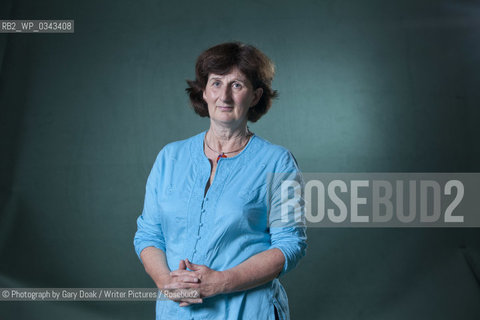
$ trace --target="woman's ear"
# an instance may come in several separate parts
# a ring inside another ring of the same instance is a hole
[[[250,108],[258,104],[259,101],[263,93],[263,88],[257,88],[254,93],[254,99],[252,101],[252,106],[251,104]]]
[[[206,97],[205,90],[202,91],[203,100],[206,102]]]

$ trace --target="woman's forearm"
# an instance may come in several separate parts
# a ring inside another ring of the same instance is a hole
[[[143,249],[140,255],[140,257],[147,273],[152,279],[155,283],[158,288],[162,288],[165,282],[169,277],[170,270],[167,264],[166,260],[166,256],[164,251],[155,247],[148,247]]]
[[[264,284],[276,278],[283,268],[285,262],[285,258],[282,252],[278,248],[273,248],[257,254],[251,257],[235,267],[222,272],[225,277],[225,286],[224,293],[247,290]]]

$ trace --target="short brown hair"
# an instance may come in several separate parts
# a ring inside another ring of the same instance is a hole
[[[196,77],[194,81],[187,80],[189,87],[185,89],[189,95],[192,106],[195,112],[202,117],[207,117],[209,116],[207,103],[203,100],[203,91],[205,90],[209,74],[212,73],[222,75],[229,73],[232,68],[236,67],[246,76],[253,86],[254,90],[258,88],[263,88],[263,93],[259,101],[256,105],[249,109],[247,116],[249,121],[255,122],[267,113],[272,104],[272,100],[278,96],[278,92],[272,89],[271,85],[275,71],[274,64],[268,57],[255,47],[239,42],[231,42],[217,45],[206,50],[198,57],[196,64],[195,71]]]

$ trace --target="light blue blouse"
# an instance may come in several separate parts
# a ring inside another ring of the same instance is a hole
[[[280,276],[293,269],[306,250],[306,231],[302,198],[294,197],[294,187],[290,190],[281,188],[281,182],[286,179],[297,181],[296,187],[303,186],[303,181],[294,157],[288,150],[254,135],[241,153],[234,157],[219,159],[214,179],[205,196],[205,187],[210,176],[211,166],[203,151],[204,132],[188,139],[167,144],[160,152],[148,177],[143,213],[137,220],[138,229],[133,240],[138,257],[144,248],[152,246],[165,251],[169,269],[176,270],[181,259],[188,258],[192,263],[205,265],[215,270],[225,270],[236,266],[257,253],[273,248],[279,248],[285,256],[285,263]],[[249,290],[205,298],[203,303],[180,308],[174,301],[157,301],[155,319],[274,319],[274,305],[278,311],[280,319],[289,319],[288,297],[277,277],[271,282]],[[289,211],[296,215],[296,219],[281,220],[282,214]],[[281,198],[281,189],[287,197]]]

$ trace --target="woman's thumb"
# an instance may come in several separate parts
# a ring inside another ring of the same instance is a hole
[[[196,270],[197,269],[197,265],[193,263],[192,263],[187,259],[189,258],[185,259],[186,264],[188,268],[192,270]]]
[[[184,260],[180,260],[179,266],[179,270],[186,270],[186,265]]]

